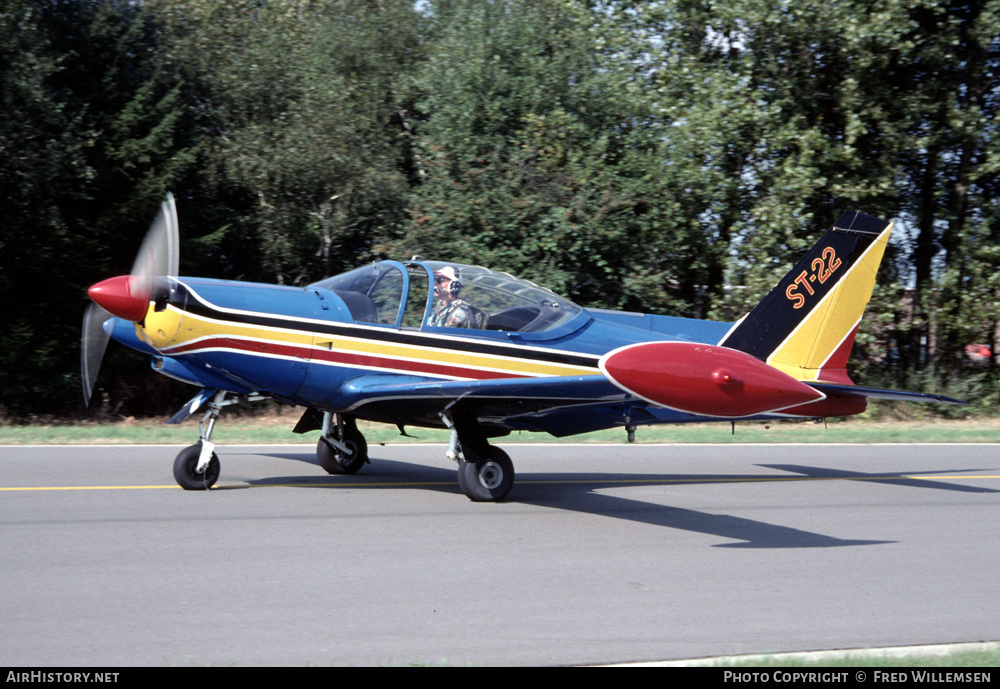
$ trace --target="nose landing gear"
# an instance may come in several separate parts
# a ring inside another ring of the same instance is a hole
[[[192,406],[186,413],[192,413],[206,396],[211,394],[212,398],[207,410],[199,426],[200,434],[199,442],[184,449],[176,457],[173,469],[175,479],[180,486],[186,490],[208,490],[214,485],[220,475],[220,462],[214,451],[214,445],[210,440],[213,429],[223,407],[237,402],[234,400],[226,401],[227,391],[217,391],[205,390],[191,402]]]

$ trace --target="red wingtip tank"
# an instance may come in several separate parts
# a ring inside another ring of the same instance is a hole
[[[611,381],[624,390],[649,401],[674,409],[698,415],[718,417],[743,417],[772,412],[822,400],[824,395],[808,385],[744,352],[720,346],[677,341],[641,343],[620,348],[604,356],[600,362],[600,368]]]

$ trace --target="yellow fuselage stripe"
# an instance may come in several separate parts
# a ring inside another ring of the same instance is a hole
[[[517,350],[511,347],[512,356],[492,355],[464,351],[456,348],[443,348],[378,341],[378,333],[371,330],[359,330],[359,336],[341,336],[275,327],[250,326],[229,321],[214,319],[182,311],[171,306],[162,312],[149,311],[140,337],[170,356],[170,351],[196,347],[200,341],[208,348],[227,348],[220,342],[226,339],[266,345],[272,343],[303,348],[303,358],[315,358],[317,363],[337,364],[322,356],[323,352],[365,355],[415,364],[439,364],[500,374],[532,377],[551,376],[569,376],[594,373],[596,368],[542,361],[516,356]],[[371,337],[362,336],[360,332],[371,332]]]

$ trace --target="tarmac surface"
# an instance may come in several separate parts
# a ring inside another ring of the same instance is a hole
[[[173,446],[6,446],[0,457],[0,650],[8,666],[89,666],[590,665],[766,653],[995,641],[1000,639],[1000,528],[1000,445],[508,445],[518,480],[503,504],[472,504],[458,489],[455,469],[439,445],[370,446],[372,464],[354,476],[329,476],[315,464],[311,446],[221,446],[222,478],[210,492],[183,492],[172,479]]]

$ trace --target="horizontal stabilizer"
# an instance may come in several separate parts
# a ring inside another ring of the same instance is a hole
[[[877,399],[908,402],[941,403],[967,405],[967,402],[942,395],[934,394],[863,387],[851,385],[843,385],[824,383],[811,382],[807,384],[818,391],[830,396],[835,395],[843,397],[863,397],[869,399]]]

